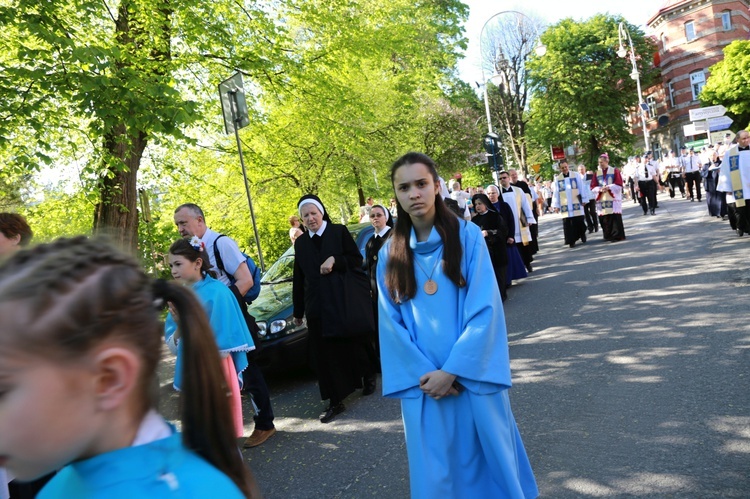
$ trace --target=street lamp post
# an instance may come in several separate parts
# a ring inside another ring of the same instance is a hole
[[[650,150],[649,142],[650,143],[645,114],[646,107],[643,100],[639,73],[636,62],[636,57],[633,45],[632,39],[624,23],[620,21],[618,31],[619,47],[617,54],[620,58],[625,58],[628,52],[623,44],[623,39],[627,38],[630,50],[630,60],[632,67],[630,77],[636,81],[639,106],[639,110],[643,131],[645,148],[643,152]]]
[[[517,11],[502,11],[493,15],[485,22],[480,31],[479,39],[480,43],[480,66],[482,74],[482,78],[484,87],[484,92],[483,92],[488,130],[488,135],[498,137],[493,130],[490,111],[488,95],[488,82],[494,78],[502,75],[494,74],[488,78],[485,76],[484,65],[484,58],[482,52],[482,45],[481,40],[485,29],[491,20],[503,14],[513,14],[529,19],[525,14]],[[539,56],[543,56],[546,52],[546,46],[539,42],[534,52]],[[496,183],[498,183],[496,170],[493,174]],[[538,31],[534,28],[536,38],[539,38]],[[499,139],[495,139],[497,144],[499,145]]]

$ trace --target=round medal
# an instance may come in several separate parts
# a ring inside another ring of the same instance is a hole
[[[429,295],[434,295],[437,291],[438,287],[436,282],[430,279],[428,279],[425,283],[423,287],[424,291]]]

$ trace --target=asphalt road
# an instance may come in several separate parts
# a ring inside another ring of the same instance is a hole
[[[660,195],[656,216],[641,216],[640,208],[627,201],[623,218],[628,240],[612,244],[602,241],[600,232],[591,235],[587,244],[571,249],[563,244],[561,222],[557,215],[542,216],[540,223],[540,249],[531,276],[511,288],[505,305],[513,373],[512,404],[543,498],[631,497],[686,498],[750,498],[750,327],[747,300],[750,289],[750,236],[738,238],[725,222],[708,217],[705,205]],[[408,498],[408,470],[398,401],[352,394],[346,401],[348,410],[326,426],[316,420],[323,407],[313,376],[303,371],[268,379],[279,432],[261,447],[243,451],[267,498]],[[176,416],[168,364],[162,387],[162,409],[169,418]],[[251,408],[246,400],[247,436],[252,430]]]

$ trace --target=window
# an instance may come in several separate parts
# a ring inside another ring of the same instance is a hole
[[[721,16],[723,30],[727,31],[732,29],[731,18],[731,11],[722,11]]]
[[[657,103],[655,95],[651,95],[647,97],[646,101],[648,108],[648,117],[651,118],[655,118],[657,114],[656,107],[657,107]]]
[[[662,158],[662,151],[661,146],[659,142],[653,142],[651,146],[651,151],[652,149],[654,159],[657,160],[661,160]]]
[[[668,81],[668,85],[669,103],[670,107],[675,107],[675,95],[674,86],[672,81]]]
[[[667,38],[665,33],[661,33],[660,38],[660,39],[662,46],[662,51],[666,52],[667,50]]]
[[[695,26],[693,21],[688,21],[690,22],[685,23],[685,32],[686,38],[688,42],[693,40],[697,38],[695,30]]]
[[[690,74],[691,87],[692,91],[693,100],[698,100],[698,97],[702,89],[705,84],[705,75],[702,70],[700,70]]]

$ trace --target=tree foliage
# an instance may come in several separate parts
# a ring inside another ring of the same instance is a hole
[[[209,2],[192,1],[176,3],[165,0],[121,0],[110,4],[96,0],[72,0],[68,2],[34,2],[27,0],[13,0],[0,5],[0,23],[4,28],[0,38],[0,98],[5,104],[0,122],[0,146],[12,155],[14,168],[27,170],[49,162],[51,152],[72,139],[84,138],[92,147],[85,167],[96,180],[94,184],[99,197],[94,214],[95,229],[108,231],[126,247],[135,247],[137,225],[136,196],[137,175],[145,149],[150,141],[168,138],[184,138],[183,128],[196,120],[200,87],[214,82],[200,80],[216,66],[245,67],[257,73],[271,66],[264,57],[269,44],[261,36],[274,31],[274,26],[259,8],[237,8],[237,4],[228,0]],[[235,46],[249,47],[253,50],[235,50]]]
[[[750,123],[750,41],[744,40],[736,40],[724,48],[724,58],[709,69],[710,75],[700,95],[701,103],[708,105],[724,105],[727,109],[727,114],[739,125]]]
[[[636,83],[630,76],[632,68],[629,58],[618,58],[618,25],[625,19],[615,16],[599,14],[582,22],[566,19],[547,29],[541,39],[548,49],[544,57],[534,57],[528,64],[535,92],[530,105],[531,118],[529,132],[539,149],[548,150],[550,145],[577,144],[584,152],[583,160],[592,167],[601,152],[607,151],[615,165],[621,159],[622,151],[635,141],[624,116],[638,103]],[[655,46],[638,27],[625,23],[634,45],[642,86],[647,88],[657,72],[652,63]]]
[[[469,10],[459,0],[429,1],[289,0],[262,5],[227,0],[170,2],[74,0],[63,5],[15,0],[0,10],[0,18],[8,29],[0,33],[0,96],[7,104],[5,120],[0,120],[0,154],[18,172],[38,171],[45,161],[60,169],[77,169],[77,188],[51,189],[36,206],[40,213],[49,207],[50,216],[48,232],[65,232],[65,213],[56,207],[70,204],[71,230],[90,231],[79,220],[97,220],[97,230],[114,227],[116,236],[127,245],[136,238],[141,256],[154,273],[166,273],[162,256],[177,235],[172,218],[175,206],[192,201],[203,207],[210,227],[234,237],[246,251],[258,258],[234,136],[224,136],[217,86],[238,69],[243,72],[251,125],[239,130],[263,253],[267,265],[289,246],[287,217],[295,212],[298,196],[310,192],[322,196],[335,220],[349,220],[367,195],[386,202],[391,195],[389,168],[395,158],[410,149],[429,150],[445,170],[462,169],[479,147],[477,100],[451,76],[464,42],[461,25]],[[137,188],[149,196],[151,218],[136,217],[140,206]],[[14,11],[28,13],[14,18]]]

